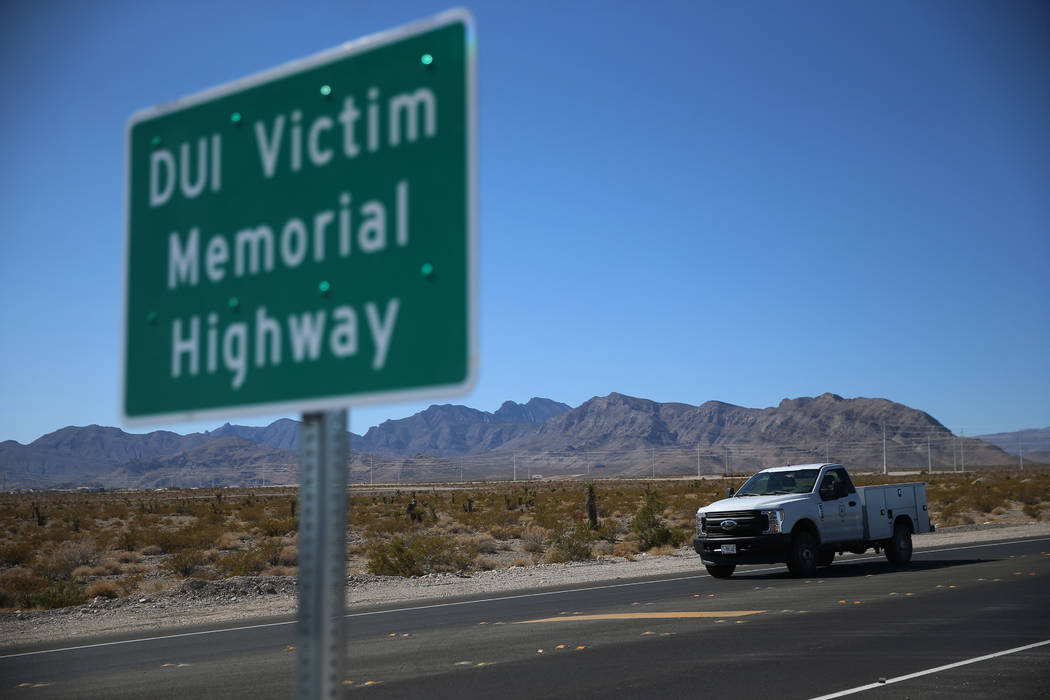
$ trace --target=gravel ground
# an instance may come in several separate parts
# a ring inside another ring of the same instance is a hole
[[[70,640],[143,631],[155,632],[184,626],[211,623],[249,624],[260,618],[294,614],[296,610],[296,583],[294,577],[240,577],[217,581],[186,579],[172,590],[144,597],[109,600],[97,598],[89,604],[56,610],[0,613],[0,649],[42,641]],[[551,586],[595,584],[599,582],[664,574],[691,574],[703,571],[697,556],[689,546],[669,555],[638,555],[633,562],[611,557],[586,562],[518,567],[482,572],[471,575],[435,574],[410,579],[354,574],[347,578],[347,606],[352,610],[394,603],[403,604],[477,594],[497,594]],[[990,524],[943,528],[934,533],[916,536],[915,548],[924,549],[1050,534],[1050,523],[1032,523],[1022,525]]]

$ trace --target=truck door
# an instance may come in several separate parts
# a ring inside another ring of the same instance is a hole
[[[824,531],[824,542],[847,542],[863,539],[863,514],[859,496],[845,469],[840,466],[826,471],[820,486],[820,492],[823,515],[822,524]]]

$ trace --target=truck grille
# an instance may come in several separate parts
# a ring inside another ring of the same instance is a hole
[[[761,534],[769,528],[767,515],[754,511],[730,511],[705,514],[707,536],[753,536]],[[727,528],[722,526],[725,521],[735,521],[735,526]]]

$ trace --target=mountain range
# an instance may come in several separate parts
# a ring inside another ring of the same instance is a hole
[[[1017,443],[1016,434],[988,435],[989,440],[956,438],[930,414],[883,398],[845,398],[832,394],[783,400],[776,406],[756,410],[713,400],[700,404],[664,403],[615,393],[593,398],[576,407],[540,397],[521,404],[509,400],[493,413],[458,405],[435,405],[404,419],[386,421],[361,435],[349,434],[352,481],[403,481],[509,478],[542,474],[623,476],[728,471],[752,471],[763,466],[831,460],[866,469],[881,469],[884,451],[889,468],[949,467],[956,464],[1012,466],[1018,460],[1006,452]],[[226,424],[214,430],[184,435],[164,430],[139,435],[104,426],[66,427],[24,445],[14,441],[0,442],[0,476],[5,490],[98,486],[107,488],[130,487],[295,484],[298,480],[298,421],[283,418],[263,428]],[[1044,440],[1050,441],[1048,431],[1024,431],[1027,461],[1039,461]]]
[[[1039,463],[1050,463],[1050,427],[1039,429],[1032,429],[983,435],[976,436],[981,440],[994,445],[1008,453]]]

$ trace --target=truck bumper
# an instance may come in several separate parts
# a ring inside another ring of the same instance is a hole
[[[717,538],[695,537],[694,542],[694,550],[698,553],[705,564],[723,565],[728,564],[748,564],[781,563],[786,561],[790,550],[790,534],[776,534],[760,536],[727,538],[723,537]],[[722,545],[736,545],[736,554],[722,554]]]

